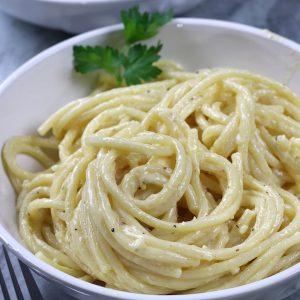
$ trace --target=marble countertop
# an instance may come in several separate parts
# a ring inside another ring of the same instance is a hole
[[[180,16],[183,17],[193,17],[217,19],[237,22],[255,26],[261,28],[265,28],[298,42],[300,42],[300,1],[292,0],[206,0],[195,9]],[[10,74],[26,61],[43,50],[57,43],[70,37],[72,35],[60,31],[56,31],[28,24],[0,12],[0,31],[1,35],[0,50],[0,83]],[[61,299],[68,300],[73,299],[68,296],[64,295],[60,288],[34,274],[38,285],[44,298],[48,300]],[[0,266],[5,276],[7,270],[4,266],[4,258],[0,256]],[[16,271],[21,274],[17,260],[11,255],[12,260]],[[300,291],[286,299],[287,300],[295,300],[300,299]],[[24,280],[20,274],[20,283],[24,285]],[[25,292],[25,298],[30,299],[29,294]]]

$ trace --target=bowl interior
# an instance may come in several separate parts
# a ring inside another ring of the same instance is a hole
[[[163,29],[157,38],[150,43],[154,43],[159,40],[163,42],[163,58],[175,60],[189,70],[194,71],[201,68],[223,67],[244,69],[273,78],[288,86],[300,95],[300,73],[299,69],[300,59],[300,46],[283,38],[266,31],[255,29],[245,26],[218,21],[185,19],[178,19]],[[46,51],[32,60],[11,76],[0,88],[0,147],[11,136],[22,135],[36,132],[36,128],[48,117],[59,108],[70,101],[86,95],[91,91],[96,78],[94,75],[85,77],[72,73],[72,45],[77,44],[108,44],[117,45],[121,43],[120,26],[113,26],[108,28],[101,29],[76,37]],[[12,236],[15,240],[20,241],[17,226],[15,206],[15,195],[7,178],[1,163],[0,165],[0,235]],[[14,239],[10,239],[6,241],[11,244]],[[16,251],[21,250],[16,248],[18,244],[13,245]]]

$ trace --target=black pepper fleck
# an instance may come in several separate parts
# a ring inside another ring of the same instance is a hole
[[[237,252],[241,249],[236,249],[236,253]]]
[[[239,228],[239,227],[236,223],[236,227]]]
[[[76,231],[79,229],[75,228],[75,232]]]
[[[176,228],[178,227],[174,224],[173,227]]]
[[[115,232],[115,228],[111,228],[111,232]]]

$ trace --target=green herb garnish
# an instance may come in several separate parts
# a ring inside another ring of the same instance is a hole
[[[124,25],[124,32],[126,44],[131,44],[139,41],[146,40],[158,34],[159,29],[168,22],[172,19],[172,12],[162,13],[157,12],[150,14],[146,12],[142,15],[139,11],[138,6],[136,6],[126,11],[122,11],[121,14],[122,21]]]
[[[121,84],[122,80],[122,74],[121,76],[122,67],[125,58],[124,54],[120,53],[118,50],[111,47],[95,46],[94,47],[88,46],[73,46],[74,67],[76,71],[83,74],[91,72],[97,70],[102,69],[113,75],[115,77],[118,84]]]
[[[145,81],[149,81],[157,77],[162,71],[152,64],[160,59],[159,51],[163,48],[160,42],[155,46],[149,46],[141,44],[136,44],[137,42],[148,39],[156,35],[162,26],[171,20],[172,16],[171,12],[163,13],[156,12],[154,13],[140,13],[137,5],[127,11],[122,11],[121,16],[124,27],[125,46],[120,50],[107,46],[73,46],[74,67],[76,71],[83,74],[98,70],[104,70],[114,77],[117,85],[125,84],[130,85],[138,84]]]

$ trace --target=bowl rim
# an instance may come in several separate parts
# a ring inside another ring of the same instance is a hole
[[[126,292],[112,289],[85,282],[72,276],[62,272],[39,259],[22,244],[17,241],[0,223],[0,238],[5,246],[9,248],[17,257],[41,275],[47,279],[51,278],[51,280],[83,294],[90,295],[101,295],[119,299],[136,300],[166,300],[166,295],[151,295]],[[244,296],[251,293],[288,280],[300,273],[300,262],[288,269],[266,278],[255,282],[240,286],[223,290],[195,294],[175,295],[169,295],[167,299],[178,300],[203,300],[222,299],[225,297]],[[0,102],[1,100],[1,95],[20,77],[37,64],[58,52],[77,43],[84,43],[87,39],[104,34],[111,33],[122,29],[122,24],[117,24],[97,29],[72,37],[53,46],[43,51],[35,56],[25,63],[10,75],[0,86]],[[184,18],[176,18],[171,23],[165,26],[194,26],[205,26],[232,30],[272,40],[274,42],[282,44],[295,51],[300,53],[300,45],[295,42],[264,29],[255,28],[251,26],[233,22],[210,19]]]

